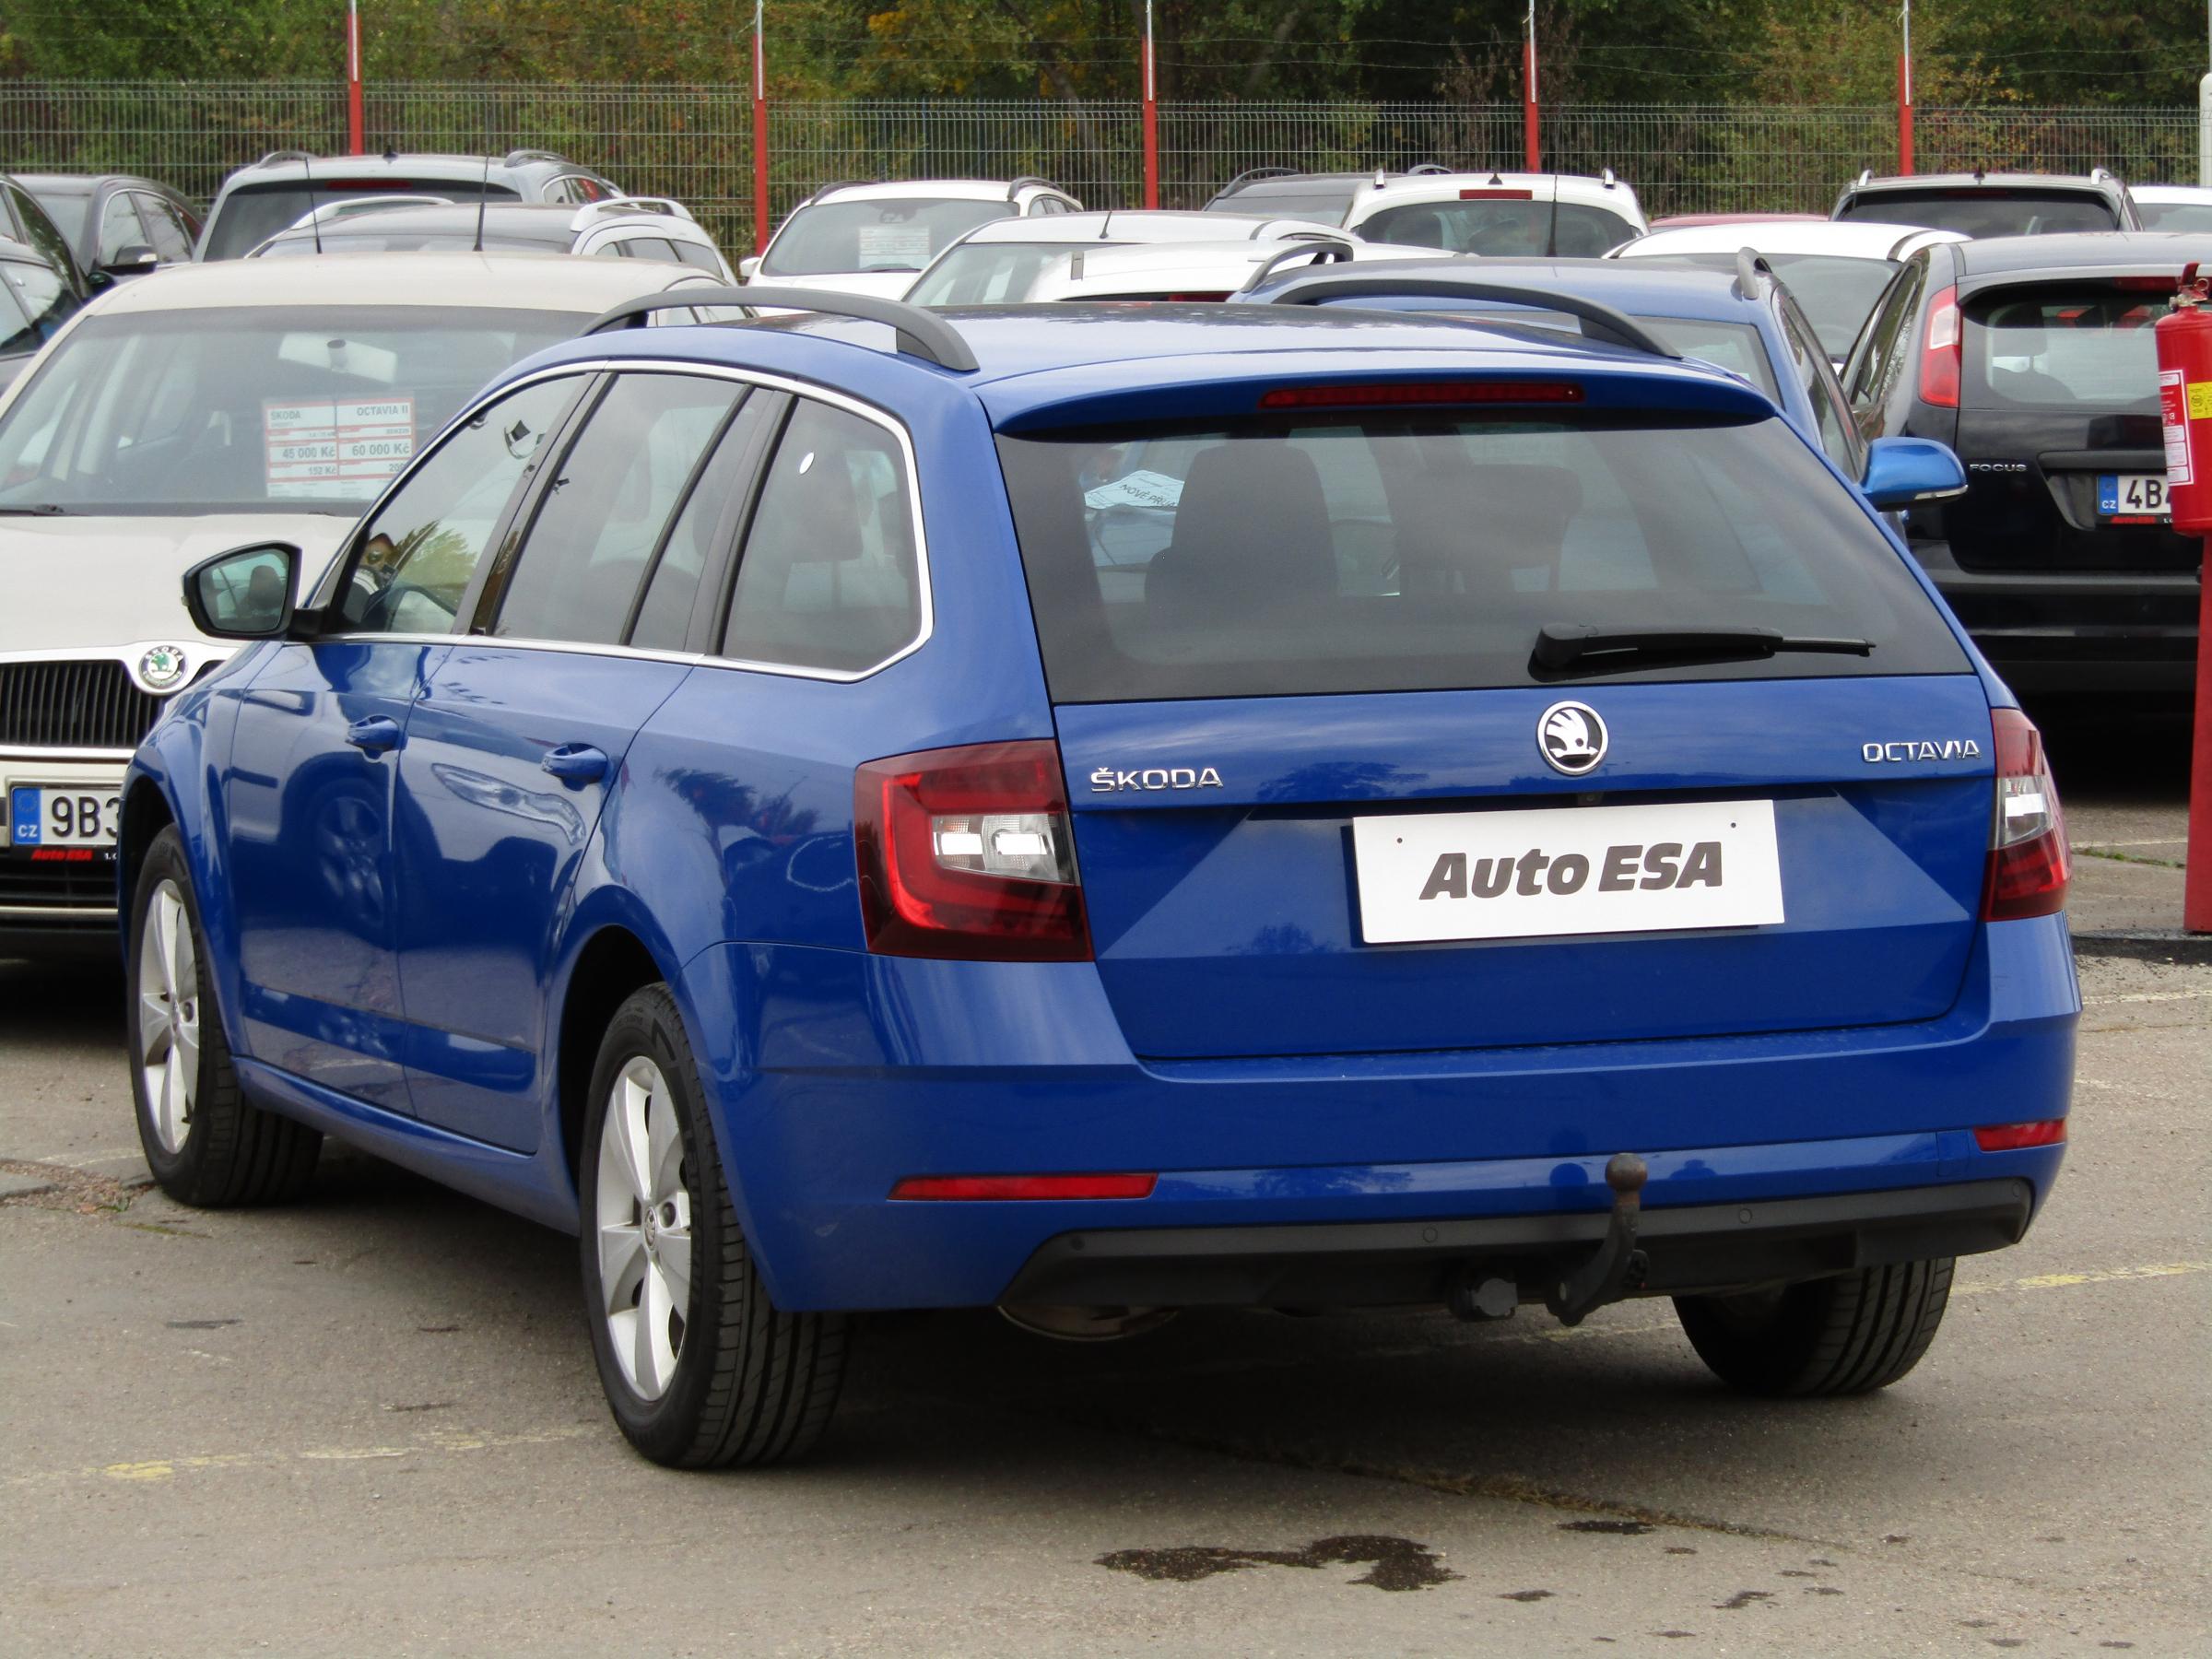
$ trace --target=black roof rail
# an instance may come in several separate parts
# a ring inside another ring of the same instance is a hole
[[[1776,275],[1769,262],[1754,249],[1747,246],[1737,250],[1735,264],[1736,275],[1735,288],[1739,296],[1747,300],[1756,300],[1759,296],[1759,280],[1762,276],[1770,279],[1776,279]]]
[[[932,312],[887,299],[805,288],[688,285],[659,293],[634,298],[612,307],[580,332],[586,336],[612,328],[643,326],[646,315],[658,311],[702,306],[770,307],[854,318],[888,324],[896,331],[897,350],[956,372],[974,372],[980,366],[964,338],[945,319]]]
[[[302,149],[293,148],[268,152],[260,158],[253,165],[257,167],[265,167],[289,161],[311,162],[317,158],[312,153]]]
[[[1036,175],[1022,175],[1012,180],[1009,183],[1006,199],[1010,203],[1016,200],[1023,187],[1037,186],[1056,192],[1060,192],[1060,187],[1051,180]]]
[[[831,193],[844,188],[875,185],[885,182],[880,179],[843,179],[826,182],[818,186],[797,205],[798,208],[811,206]]]
[[[1249,182],[1260,178],[1296,176],[1299,170],[1287,166],[1272,165],[1248,169],[1235,176],[1217,193],[1215,199],[1234,194]]]
[[[1267,255],[1246,279],[1240,291],[1249,290],[1267,278],[1279,266],[1290,261],[1303,259],[1312,260],[1316,266],[1350,261],[1355,257],[1351,241],[1345,238],[1313,236],[1298,241]]]
[[[517,148],[510,151],[502,159],[501,165],[512,167],[533,161],[542,161],[571,165],[569,159],[556,152],[541,148]]]
[[[1314,305],[1325,300],[1392,296],[1486,300],[1566,313],[1577,319],[1585,336],[1597,330],[1629,348],[1677,361],[1682,357],[1635,319],[1611,306],[1578,296],[1523,284],[1447,275],[1395,276],[1371,270],[1354,273],[1328,273],[1295,277],[1263,303]]]

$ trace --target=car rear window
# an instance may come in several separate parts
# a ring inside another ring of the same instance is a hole
[[[1382,209],[1359,221],[1353,229],[1364,240],[1488,256],[1538,256],[1596,257],[1635,235],[1636,228],[1625,217],[1588,205],[1522,199],[1480,198],[1406,204]]]
[[[1206,211],[1261,218],[1285,217],[1330,225],[1341,225],[1358,191],[1355,181],[1294,185],[1279,187],[1253,186],[1206,205]]]
[[[1902,263],[1880,258],[1767,253],[1761,255],[1795,297],[1831,359],[1841,360],[1845,357],[1872,311]],[[1733,251],[1666,255],[1671,259],[1707,268],[1735,270],[1737,257]]]
[[[1041,241],[971,243],[951,249],[917,281],[905,297],[909,303],[933,306],[1015,302],[1025,299],[1039,275],[1056,261],[1076,253],[1114,244],[1093,237],[1078,241],[1051,242]]]
[[[2153,328],[2167,308],[2168,293],[2076,282],[2008,289],[1971,297],[1966,307],[1964,400],[1969,406],[2002,409],[2151,411],[2157,407],[2157,371]]]
[[[2102,196],[2087,192],[2027,188],[1960,187],[1880,191],[1854,197],[1836,217],[1842,220],[1897,224],[1957,231],[1971,237],[2111,231],[2119,229],[2118,212]]]
[[[1780,402],[1778,381],[1766,347],[1756,324],[1654,316],[1629,307],[1633,315],[1674,351],[1732,371],[1754,384],[1771,399]],[[1541,325],[1581,335],[1581,322],[1569,314],[1528,308],[1486,309],[1468,307],[1451,309],[1427,307],[1441,315],[1466,316],[1471,310],[1501,323]]]
[[[221,198],[215,210],[202,257],[210,261],[241,256],[315,209],[335,202],[388,194],[436,195],[455,201],[515,200],[516,192],[497,182],[485,186],[480,181],[418,180],[382,177],[371,180],[316,180],[312,186],[295,180],[239,187]]]
[[[1644,663],[1607,681],[1963,672],[1964,654],[1903,561],[1853,500],[1779,418],[1721,423],[1601,416],[1529,420],[1440,412],[1164,430],[1100,429],[999,439],[1052,694],[1062,702],[1439,689],[1536,684],[1530,652],[1547,623],[1635,628],[1748,625],[1872,641],[1866,656],[1781,654],[1753,661]]]
[[[2138,196],[2136,201],[2137,212],[2146,229],[2154,230],[2196,232],[2212,231],[2212,202],[2147,202]]]
[[[962,198],[901,197],[830,202],[799,209],[785,224],[766,253],[760,270],[766,276],[920,272],[945,248],[982,224],[1016,216],[1017,208],[1009,202]]]

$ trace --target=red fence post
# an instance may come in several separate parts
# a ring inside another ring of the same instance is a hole
[[[1146,210],[1158,209],[1159,200],[1159,188],[1158,119],[1152,10],[1150,0],[1147,0],[1142,53],[1143,204]]]
[[[770,238],[770,163],[765,82],[765,52],[763,33],[763,4],[756,0],[753,47],[753,134],[754,211],[755,224],[754,251],[757,256],[764,251]]]
[[[348,153],[359,156],[365,153],[363,84],[358,0],[348,0],[347,29],[347,67],[348,111]]]
[[[1914,109],[1911,39],[1911,0],[1906,0],[1902,16],[1902,41],[1899,61],[1898,91],[1898,121],[1899,172],[1904,176],[1914,173]]]
[[[1524,166],[1528,172],[1541,171],[1541,156],[1535,32],[1535,0],[1530,0],[1527,10],[1524,46]]]

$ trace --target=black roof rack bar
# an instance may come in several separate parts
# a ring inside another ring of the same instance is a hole
[[[771,307],[860,319],[888,324],[895,330],[898,350],[956,372],[974,372],[980,365],[963,337],[944,318],[931,312],[887,299],[803,288],[690,285],[627,300],[609,309],[581,332],[587,336],[611,328],[644,326],[644,317],[654,312],[703,306]]]
[[[1756,300],[1759,296],[1759,280],[1762,276],[1771,279],[1775,278],[1775,273],[1767,260],[1754,249],[1747,246],[1737,250],[1735,265],[1736,271],[1735,291],[1746,300]]]
[[[283,162],[295,161],[311,162],[317,158],[307,150],[293,148],[272,151],[264,155],[253,165],[257,167],[265,167]]]
[[[1393,296],[1492,300],[1565,313],[1577,318],[1586,337],[1595,331],[1610,336],[1617,343],[1650,355],[1678,360],[1681,354],[1665,346],[1640,322],[1613,307],[1578,296],[1519,283],[1491,281],[1448,275],[1400,276],[1366,271],[1352,273],[1331,272],[1295,277],[1265,303],[1312,305],[1327,300]]]
[[[1218,192],[1216,199],[1235,194],[1249,182],[1261,178],[1296,176],[1299,170],[1287,166],[1272,165],[1248,169],[1234,177]]]
[[[1317,267],[1327,264],[1347,262],[1354,258],[1354,250],[1349,241],[1344,238],[1313,236],[1294,242],[1266,256],[1241,286],[1246,291],[1264,281],[1280,266],[1294,260],[1312,260]]]
[[[826,182],[818,186],[796,206],[800,207],[810,206],[835,191],[850,187],[868,186],[885,182],[880,179],[843,179]]]
[[[1036,186],[1057,192],[1061,189],[1053,181],[1038,175],[1022,175],[1012,180],[1009,183],[1006,199],[1010,203],[1016,200],[1023,187]]]

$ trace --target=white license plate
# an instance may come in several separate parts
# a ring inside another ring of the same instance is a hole
[[[1374,944],[1745,927],[1783,923],[1784,916],[1772,802],[1755,801],[1359,818],[1352,820],[1362,941]]]
[[[2098,481],[2098,511],[2100,516],[2130,516],[2171,518],[2171,504],[2166,475],[2100,475]]]
[[[106,847],[116,843],[121,797],[104,788],[76,788],[58,786],[13,786],[10,794],[10,841],[15,847]]]

